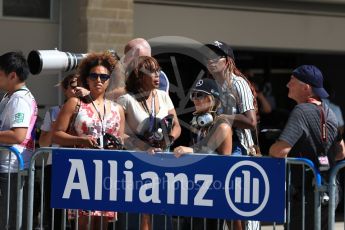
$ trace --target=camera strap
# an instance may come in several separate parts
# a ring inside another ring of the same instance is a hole
[[[320,114],[320,136],[321,140],[322,150],[319,149],[318,145],[314,146],[316,147],[316,152],[313,151],[314,154],[316,158],[316,163],[318,167],[318,169],[321,173],[321,176],[325,172],[327,172],[330,168],[330,163],[328,158],[326,149],[327,141],[327,131],[326,116],[324,108],[321,102],[313,98],[309,98],[306,103],[310,103],[315,105]]]
[[[323,107],[322,102],[319,101],[313,98],[309,98],[307,101],[307,102],[315,105],[318,109],[320,113],[320,118],[321,140],[323,147],[323,152],[326,156],[326,152],[327,136],[327,131],[326,120],[325,111]]]
[[[325,113],[324,109],[322,105],[320,105],[318,106],[320,113],[321,129],[321,138],[324,150],[324,154],[326,154],[326,150],[327,134],[327,130],[325,117]]]

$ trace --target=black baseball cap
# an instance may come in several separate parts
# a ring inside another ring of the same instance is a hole
[[[207,44],[205,46],[211,49],[217,53],[218,54],[223,54],[221,55],[232,57],[230,58],[235,59],[233,51],[229,45],[222,41],[219,41],[217,40]]]
[[[300,66],[294,70],[293,69],[292,75],[299,80],[311,86],[312,88],[313,93],[321,99],[329,97],[329,95],[323,86],[323,77],[322,73],[316,66],[312,65],[303,65],[301,66]]]
[[[220,96],[219,88],[217,84],[214,80],[207,78],[203,79],[201,79],[197,81],[197,82],[192,90],[192,92],[199,91],[197,92],[202,92],[207,94],[212,95],[217,98],[221,97]]]

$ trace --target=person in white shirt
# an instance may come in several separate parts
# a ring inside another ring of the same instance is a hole
[[[158,119],[160,120],[169,115],[173,116],[173,121],[171,131],[169,134],[170,141],[174,141],[179,137],[181,130],[173,103],[167,93],[158,89],[160,79],[158,74],[160,70],[158,62],[154,58],[147,56],[141,56],[133,60],[129,67],[130,73],[126,82],[126,90],[128,93],[119,97],[117,101],[124,108],[126,119],[126,132],[130,137],[124,142],[128,144],[130,142],[135,149],[143,150],[147,150],[151,147],[155,147],[158,148],[158,146],[153,146],[146,138],[146,133],[151,132],[156,128]],[[146,143],[140,143],[141,139]]]
[[[147,151],[152,154],[156,151],[160,151],[169,149],[172,143],[180,136],[181,130],[173,103],[167,93],[158,89],[160,80],[159,76],[160,68],[158,63],[153,57],[145,56],[139,56],[131,61],[127,69],[128,73],[128,77],[126,81],[126,89],[127,93],[119,97],[117,101],[124,108],[126,120],[126,133],[128,136],[125,140],[126,149],[133,150]],[[170,115],[172,117],[171,128],[164,136],[167,137],[157,141],[152,138],[152,134],[157,132],[159,121]],[[142,214],[141,221],[141,229],[151,229],[152,225],[149,214]],[[155,223],[160,220],[160,216],[155,216]]]
[[[0,103],[0,144],[8,146],[14,146],[20,152],[24,162],[25,168],[28,168],[34,149],[34,140],[32,133],[37,117],[37,105],[35,100],[29,89],[26,87],[25,82],[29,74],[29,70],[27,62],[25,58],[21,53],[15,52],[9,52],[0,56],[0,90],[5,91],[6,93]],[[17,193],[17,179],[18,161],[14,154],[7,151],[0,151],[0,208],[5,212],[7,205],[7,198],[10,193],[10,200],[9,221],[7,223],[6,214],[0,214],[0,226],[3,227],[8,224],[8,229],[15,229],[16,225],[16,204],[15,206]],[[9,171],[11,174],[10,192],[7,191],[8,180],[7,177]],[[26,223],[25,207],[23,207],[23,227]],[[24,204],[27,197],[26,190],[24,190]]]

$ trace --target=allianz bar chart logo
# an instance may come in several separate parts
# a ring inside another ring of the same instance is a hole
[[[268,178],[266,173],[264,169],[258,164],[252,161],[240,161],[232,166],[229,170],[225,182],[225,193],[226,199],[230,207],[233,211],[239,215],[248,217],[256,215],[260,213],[265,207],[268,201],[270,193],[270,186]]]

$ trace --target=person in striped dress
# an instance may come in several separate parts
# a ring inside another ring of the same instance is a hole
[[[241,155],[256,155],[258,152],[253,140],[251,133],[252,130],[256,130],[257,120],[257,106],[255,89],[247,79],[237,68],[235,64],[235,57],[233,51],[225,42],[219,41],[215,41],[205,45],[204,49],[205,53],[207,68],[210,76],[214,78],[221,89],[220,98],[222,107],[220,111],[221,115],[217,116],[217,120],[222,120],[228,122],[232,128],[233,132],[232,141],[232,156]],[[237,226],[236,229],[259,229],[260,227],[260,222],[256,221],[242,221],[242,226]],[[231,221],[227,221],[228,228],[231,228]]]

